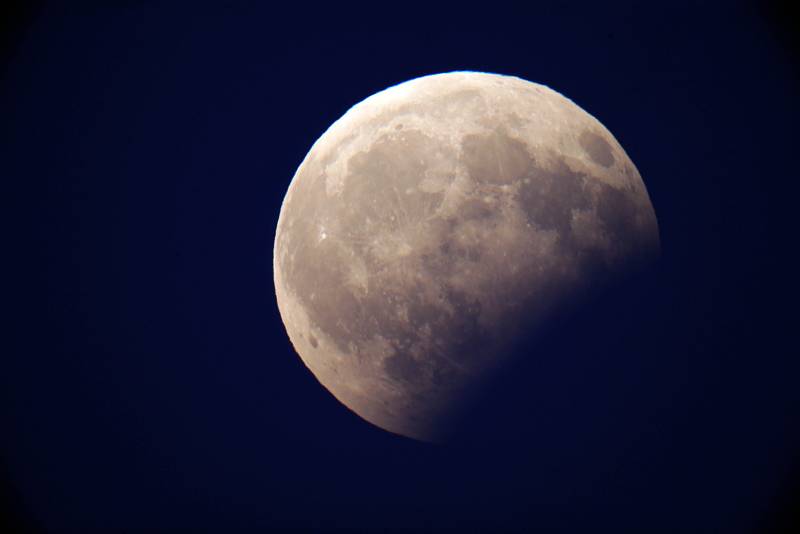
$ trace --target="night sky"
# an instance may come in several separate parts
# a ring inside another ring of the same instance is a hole
[[[279,8],[267,2],[124,2],[31,3],[3,8],[0,71],[0,176],[3,190],[5,346],[0,361],[0,530],[132,532],[181,529],[193,531],[381,529],[542,530],[598,532],[774,532],[800,526],[800,365],[797,358],[797,179],[798,69],[795,13],[778,3],[736,2],[525,2],[524,6],[375,2],[358,10],[296,2]],[[454,70],[477,70],[513,75],[550,86],[598,118],[620,142],[643,176],[659,221],[662,257],[653,267],[594,296],[550,326],[482,397],[448,445],[429,445],[373,428],[336,401],[294,354],[278,313],[272,281],[272,246],[280,206],[292,175],[315,140],[351,106],[379,90],[418,76]]]

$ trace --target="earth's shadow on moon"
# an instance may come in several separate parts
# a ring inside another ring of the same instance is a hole
[[[659,343],[658,308],[664,300],[659,294],[659,266],[657,260],[631,275],[609,280],[601,286],[586,291],[552,315],[547,322],[521,340],[507,364],[493,374],[465,403],[440,443],[444,447],[459,449],[463,452],[503,449],[512,456],[536,451],[545,463],[554,457],[580,453],[581,448],[619,450],[643,436],[669,389],[664,387],[664,378],[670,367],[664,345]]]

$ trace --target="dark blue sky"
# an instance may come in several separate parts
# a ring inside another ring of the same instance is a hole
[[[553,529],[567,531],[768,531],[791,522],[800,477],[799,368],[795,354],[796,284],[792,258],[796,243],[798,81],[789,14],[776,3],[528,2],[526,7],[375,3],[368,10],[306,4],[279,9],[264,2],[127,2],[60,3],[20,11],[6,24],[0,87],[0,176],[7,191],[6,254],[10,334],[0,373],[0,479],[8,525],[50,530],[99,531],[364,528]],[[491,391],[450,446],[429,446],[379,431],[344,408],[320,386],[293,352],[279,318],[272,285],[271,253],[279,207],[293,173],[316,138],[352,105],[381,89],[420,75],[463,69],[511,74],[556,88],[595,116],[616,136],[642,174],[659,218],[663,258],[654,268],[592,300],[551,329]]]

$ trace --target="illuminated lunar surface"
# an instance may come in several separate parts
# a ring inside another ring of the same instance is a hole
[[[610,277],[632,271],[658,254],[659,242],[655,213],[639,173],[614,137],[595,119],[564,96],[544,86],[513,77],[473,72],[456,72],[418,78],[382,91],[354,106],[316,141],[294,176],[281,209],[274,247],[274,280],[279,310],[294,348],[320,383],[345,405],[371,423],[392,432],[430,442],[440,438],[471,389],[509,360],[510,348],[519,337],[528,334],[566,303]]]

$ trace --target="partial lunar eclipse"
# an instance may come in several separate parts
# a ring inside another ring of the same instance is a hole
[[[351,108],[317,140],[296,172],[282,205],[274,245],[273,267],[278,306],[292,344],[318,381],[346,406],[371,423],[392,432],[430,442],[440,438],[471,389],[508,361],[513,342],[537,328],[565,303],[611,276],[628,273],[659,254],[656,216],[639,173],[618,142],[602,124],[570,100],[547,87],[510,76],[472,72],[453,72],[414,79],[377,93]]]

